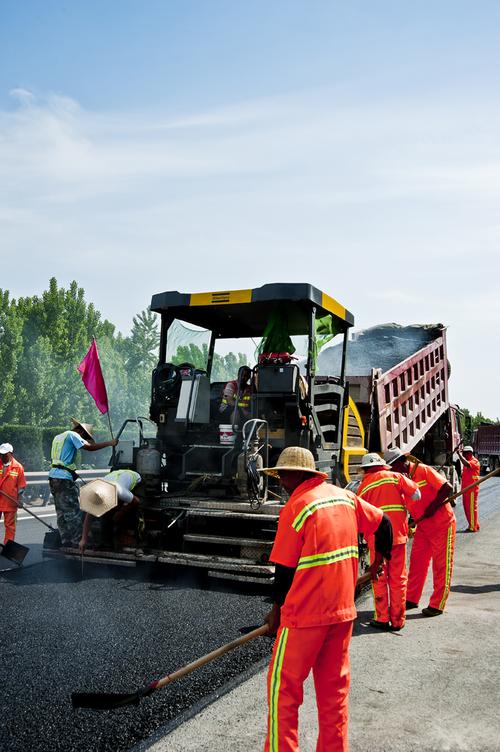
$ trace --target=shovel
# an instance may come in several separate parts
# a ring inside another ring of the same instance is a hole
[[[13,497],[8,494],[4,491],[0,490],[0,494],[1,494],[14,503],[20,508],[27,512],[36,519],[48,528],[53,532],[59,532],[55,528],[46,522],[27,507],[23,504],[21,500],[17,500]]]
[[[0,546],[0,555],[15,563],[20,567],[29,551],[29,548],[18,543],[12,540],[8,540],[3,546]]]
[[[500,473],[500,467],[499,467],[463,489],[453,494],[448,497],[434,510],[433,514],[439,509],[443,506],[452,501],[453,501],[470,490],[478,486],[482,483]],[[416,523],[420,522],[424,519],[426,519],[424,515],[417,520],[415,520]]]
[[[131,693],[92,693],[78,692],[72,693],[71,698],[73,708],[87,708],[97,710],[108,710],[130,705],[137,705],[143,697],[149,696],[155,691],[163,687],[205,665],[216,658],[260,636],[265,635],[268,631],[268,625],[264,624],[250,632],[222,646],[159,680],[155,680]]]

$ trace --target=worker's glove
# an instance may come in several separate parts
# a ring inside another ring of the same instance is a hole
[[[280,625],[280,606],[275,603],[272,608],[264,618],[264,622],[268,625],[269,629],[268,636],[274,636],[277,632]]]
[[[409,525],[408,530],[408,536],[410,539],[414,537],[415,535],[416,530],[416,526],[414,523],[413,525]]]
[[[384,563],[384,559],[381,553],[375,551],[375,557],[373,562],[370,566],[369,569],[371,576],[372,580],[378,580],[378,577],[382,574],[383,570]]]

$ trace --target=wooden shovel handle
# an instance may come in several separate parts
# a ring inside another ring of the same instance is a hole
[[[476,487],[488,479],[497,475],[500,473],[500,467],[499,467],[468,486],[460,491],[455,493],[448,497],[445,503],[454,500],[463,494]]]
[[[156,682],[154,689],[159,689],[199,668],[213,660],[236,648],[241,646],[250,641],[260,636],[268,634],[268,624],[263,625],[248,633],[222,646],[192,662]]]

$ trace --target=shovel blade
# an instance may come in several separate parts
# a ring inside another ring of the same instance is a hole
[[[0,555],[8,559],[9,560],[21,565],[27,555],[29,551],[29,548],[20,544],[19,544],[12,540],[8,540],[7,543],[2,546],[0,551]]]

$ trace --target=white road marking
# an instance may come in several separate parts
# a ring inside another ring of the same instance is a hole
[[[17,521],[18,522],[25,520],[34,520],[35,518],[28,514],[27,516],[18,516]],[[54,513],[44,514],[37,514],[37,517],[42,518],[56,517],[57,516],[55,512]]]

